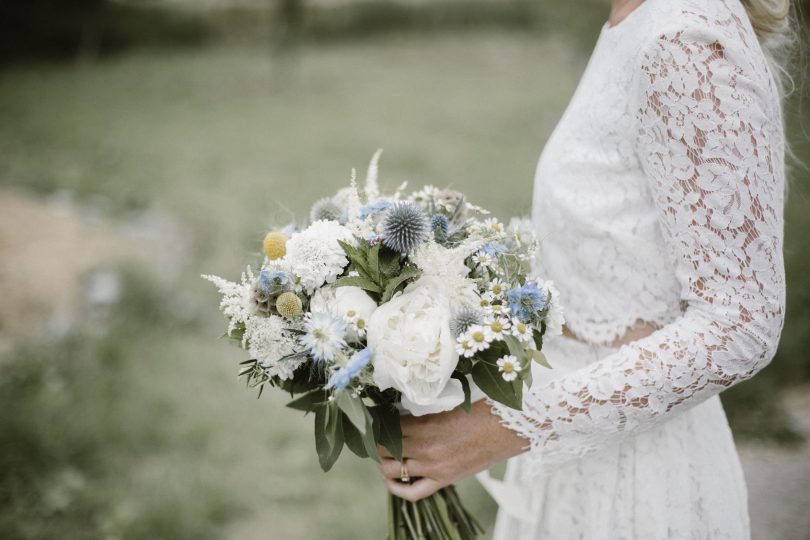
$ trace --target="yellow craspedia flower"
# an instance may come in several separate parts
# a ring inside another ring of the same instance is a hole
[[[284,292],[276,299],[276,308],[279,314],[288,319],[294,319],[302,314],[302,301],[294,292]]]
[[[288,239],[286,235],[278,231],[271,231],[265,237],[263,243],[263,249],[267,259],[274,260],[282,258],[286,253],[286,243]]]

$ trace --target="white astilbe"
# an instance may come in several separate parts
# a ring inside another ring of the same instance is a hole
[[[215,285],[222,296],[219,309],[229,320],[227,332],[230,337],[235,329],[241,325],[245,325],[252,314],[250,299],[251,299],[251,286],[254,280],[254,276],[249,266],[242,274],[240,283],[232,282],[220,277],[212,275],[202,275],[201,277],[206,280],[211,282]]]
[[[353,237],[349,229],[333,221],[316,221],[306,229],[289,239],[286,246],[287,252],[284,258],[284,266],[300,279],[300,283],[304,290],[309,294],[326,283],[333,283],[348,264],[348,260],[338,241],[353,243]]]
[[[378,165],[380,157],[383,151],[382,149],[378,149],[372,157],[368,167],[365,182],[365,192],[366,202],[371,202],[379,198],[380,195],[378,181]]]
[[[297,341],[296,336],[291,330],[289,322],[278,316],[272,315],[268,317],[260,316],[250,316],[245,325],[245,339],[250,356],[258,361],[269,376],[278,376],[282,379],[291,379],[295,370],[306,360],[306,356],[302,355],[291,358],[285,358],[297,352]]]

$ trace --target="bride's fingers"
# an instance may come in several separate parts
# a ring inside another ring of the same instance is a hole
[[[385,479],[397,480],[401,479],[403,471],[401,463],[394,459],[383,459],[380,464],[380,468]],[[416,460],[407,459],[406,462],[406,468],[409,477],[413,478],[426,476],[428,472],[422,463]]]
[[[386,485],[389,491],[394,495],[406,500],[413,502],[420,500],[429,496],[441,489],[443,485],[433,479],[427,478],[421,478],[413,483],[407,484],[391,479],[386,479]]]
[[[379,456],[384,459],[393,459],[393,457],[390,453],[384,446],[380,445],[377,446]]]

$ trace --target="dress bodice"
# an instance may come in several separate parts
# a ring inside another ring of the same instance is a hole
[[[755,374],[773,358],[783,323],[785,295],[783,260],[784,138],[779,91],[741,0],[647,0],[616,27],[604,28],[574,97],[544,151],[537,169],[533,214],[541,237],[540,272],[559,287],[570,330],[592,345],[610,343],[638,321],[655,324],[661,329],[578,369],[538,382],[524,394],[523,412],[494,405],[506,425],[529,439],[537,471],[647,429]]]
[[[597,45],[568,108],[543,151],[536,173],[533,213],[542,240],[539,273],[555,281],[565,301],[567,325],[581,340],[604,345],[625,334],[628,329],[641,321],[660,327],[678,318],[684,310],[682,289],[675,272],[678,255],[670,250],[662,233],[661,211],[674,212],[674,206],[662,209],[656,201],[657,186],[646,166],[662,152],[650,138],[651,130],[666,128],[694,136],[696,129],[709,128],[726,112],[747,105],[744,96],[726,95],[717,110],[699,110],[694,118],[683,116],[684,101],[672,101],[673,92],[663,93],[660,111],[653,115],[646,114],[645,90],[649,89],[648,55],[661,34],[675,38],[664,49],[669,61],[685,62],[674,79],[692,93],[710,82],[712,49],[707,44],[700,51],[676,42],[687,31],[700,31],[714,41],[725,40],[743,62],[737,68],[761,94],[764,109],[745,118],[770,131],[768,139],[779,151],[781,126],[766,119],[779,119],[778,98],[754,34],[747,27],[746,15],[736,1],[704,0],[697,2],[648,0],[615,27],[603,27]],[[754,168],[768,157],[751,155],[750,148],[732,148],[736,141],[729,139],[724,146]],[[665,182],[675,182],[682,165],[672,162],[664,164]],[[774,193],[772,219],[781,208],[778,193]],[[712,175],[709,163],[701,163],[703,180]]]

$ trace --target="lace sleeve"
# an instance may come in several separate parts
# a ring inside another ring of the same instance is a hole
[[[783,137],[778,102],[764,61],[759,72],[752,73],[749,57],[762,58],[758,50],[748,50],[737,40],[731,45],[704,29],[663,34],[640,54],[641,67],[638,88],[638,134],[636,152],[649,182],[661,228],[681,290],[683,315],[651,335],[626,346],[595,363],[536,387],[525,395],[522,413],[494,404],[505,425],[531,441],[530,468],[540,473],[654,425],[755,374],[772,359],[782,329],[785,295],[782,250],[782,210],[784,194]]]

